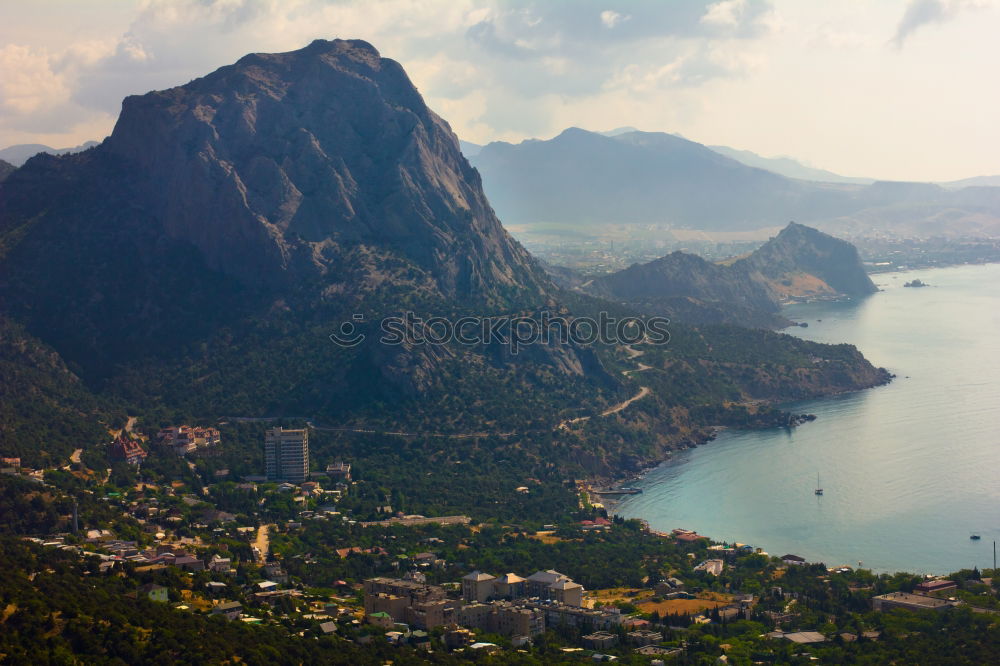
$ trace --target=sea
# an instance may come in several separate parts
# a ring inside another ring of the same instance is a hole
[[[627,497],[613,509],[620,515],[645,519],[653,529],[687,528],[720,541],[747,543],[779,556],[789,553],[831,566],[859,566],[881,572],[906,571],[923,574],[944,574],[966,568],[993,568],[996,540],[1000,540],[1000,263],[876,274],[873,279],[882,291],[859,300],[790,305],[785,315],[809,327],[787,329],[791,334],[818,342],[855,344],[871,362],[897,375],[889,385],[863,391],[782,405],[791,412],[816,414],[817,419],[791,429],[725,430],[710,444],[678,453],[633,484],[645,492]],[[922,288],[904,288],[904,283],[916,278],[930,285]]]

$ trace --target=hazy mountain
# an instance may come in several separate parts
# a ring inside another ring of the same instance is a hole
[[[99,142],[93,141],[88,141],[80,145],[74,147],[57,149],[41,144],[19,144],[0,149],[0,159],[7,161],[16,166],[20,166],[33,156],[40,153],[47,153],[53,155],[60,155],[81,152],[91,147],[98,145]]]
[[[749,166],[760,168],[791,178],[814,181],[837,183],[870,184],[875,179],[842,176],[838,174],[825,170],[807,166],[789,157],[764,157],[751,151],[735,149],[725,146],[712,145],[708,146],[711,150]]]
[[[667,134],[632,132],[610,137],[572,127],[548,141],[526,141],[516,145],[500,142],[489,143],[472,161],[482,174],[491,201],[501,218],[508,223],[556,222],[591,225],[613,222],[666,223],[715,229],[754,228],[771,224],[782,202],[800,200],[804,185],[763,170],[751,168],[722,156],[696,143]]]
[[[0,160],[0,182],[6,179],[17,167],[3,160]]]
[[[994,175],[992,176],[984,176],[972,177],[953,181],[938,183],[942,186],[949,189],[960,189],[968,187],[1000,187],[1000,175]]]
[[[855,247],[849,243],[803,225],[792,223],[749,256],[726,264],[711,263],[697,256],[679,251],[645,264],[638,264],[582,285],[580,289],[594,295],[628,304],[644,312],[667,315],[676,320],[694,323],[730,323],[758,327],[781,327],[789,322],[779,314],[781,304],[793,299],[867,295],[878,290],[865,271]]]
[[[467,158],[473,157],[479,153],[483,147],[482,145],[462,140],[459,140],[460,149],[463,155]]]
[[[597,232],[607,225],[626,223],[707,230],[750,230],[776,226],[794,220],[842,233],[914,233],[958,236],[973,234],[1000,235],[1000,208],[989,194],[970,188],[954,191],[933,184],[877,181],[869,184],[818,182],[790,178],[731,159],[702,145],[668,133],[625,132],[612,137],[572,128],[549,140],[530,140],[515,144],[491,142],[470,160],[480,171],[490,200],[502,221],[522,225],[560,225]]]

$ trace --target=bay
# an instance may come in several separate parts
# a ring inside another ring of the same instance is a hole
[[[890,385],[865,391],[786,405],[792,412],[816,414],[817,420],[790,430],[725,431],[709,445],[679,453],[635,483],[645,493],[628,497],[616,507],[616,514],[646,519],[654,529],[689,528],[716,539],[749,543],[776,555],[791,553],[832,566],[845,564],[878,570],[946,573],[968,567],[993,567],[993,539],[1000,539],[1000,265],[992,264],[879,274],[873,278],[883,291],[858,301],[803,304],[786,307],[787,316],[810,326],[788,332],[815,341],[854,344],[874,363],[898,375]],[[904,282],[917,278],[932,286],[905,289]],[[825,494],[814,495],[818,475]]]

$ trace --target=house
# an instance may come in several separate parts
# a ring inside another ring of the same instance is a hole
[[[210,613],[213,615],[222,615],[228,620],[236,620],[240,618],[243,611],[242,606],[239,602],[234,601],[230,602],[225,602],[215,606]]]
[[[257,587],[260,592],[269,592],[278,589],[278,583],[273,581],[266,580],[257,583]]]
[[[584,587],[579,584],[572,581],[568,579],[557,581],[548,587],[549,597],[553,600],[566,605],[575,606],[582,606]]]
[[[169,600],[168,595],[168,588],[150,583],[140,587],[138,591],[141,597],[145,597],[152,601],[162,602],[166,602]]]
[[[108,454],[110,459],[114,461],[122,461],[132,465],[139,465],[144,461],[148,454],[142,447],[139,441],[134,439],[122,432],[110,443]]]
[[[799,556],[792,554],[785,554],[781,559],[782,562],[788,565],[803,565],[807,563],[805,559]]]
[[[914,591],[920,593],[928,594],[957,588],[957,583],[951,580],[939,579],[925,581],[915,586]]]
[[[695,571],[704,571],[709,574],[715,576],[719,576],[722,572],[724,568],[724,562],[720,559],[709,559],[701,563],[694,568]]]
[[[217,594],[223,592],[227,587],[226,583],[215,581],[208,581],[205,586],[209,593],[213,594]]]
[[[328,621],[319,624],[320,631],[325,635],[331,634],[336,632],[337,628],[336,622],[332,621]]]
[[[288,582],[288,576],[279,563],[275,562],[269,562],[263,566],[262,570],[264,576],[266,576],[268,580],[284,584]]]
[[[215,554],[208,560],[207,569],[215,573],[228,574],[232,573],[232,565],[231,558],[224,558],[217,554]]]
[[[389,613],[382,611],[378,612],[372,613],[366,617],[368,623],[377,626],[387,629],[391,629],[395,623],[393,619]]]
[[[185,556],[175,557],[172,564],[182,569],[189,571],[200,571],[205,569],[205,563],[199,559],[191,556],[183,555]]]

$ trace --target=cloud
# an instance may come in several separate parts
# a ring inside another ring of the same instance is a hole
[[[603,25],[607,28],[612,29],[621,22],[629,19],[630,15],[624,15],[612,10],[606,10],[601,12],[600,19]]]
[[[547,110],[577,107],[613,89],[629,94],[649,90],[699,86],[714,80],[744,75],[757,43],[773,31],[771,0],[687,0],[671,2],[656,0],[576,0],[570,3],[547,0],[324,0],[145,0],[123,32],[51,48],[51,52],[8,45],[0,53],[0,139],[30,131],[60,133],[82,124],[89,128],[116,116],[123,96],[176,86],[230,63],[249,52],[274,52],[300,48],[316,38],[361,38],[372,42],[385,56],[400,60],[433,109],[448,110],[459,131],[472,139],[548,132],[553,117]],[[455,113],[465,103],[469,111]]]
[[[910,0],[908,5],[897,27],[896,33],[890,41],[897,49],[901,49],[908,38],[919,29],[926,25],[936,23],[944,23],[953,19],[965,10],[985,8],[991,4],[989,0]]]

